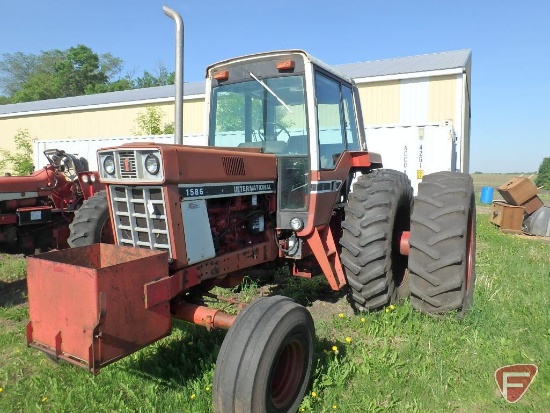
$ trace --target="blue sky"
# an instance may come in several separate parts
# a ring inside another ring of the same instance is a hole
[[[139,77],[145,70],[153,71],[159,61],[172,71],[174,64],[174,24],[161,12],[164,4],[182,13],[185,26],[185,81],[203,81],[205,67],[213,62],[248,53],[287,48],[302,48],[331,65],[407,56],[468,48],[472,50],[472,94],[471,171],[494,172],[536,171],[544,156],[550,156],[550,15],[550,3],[545,1],[473,0],[452,1],[419,0],[383,1],[360,0],[320,1],[278,0],[269,2],[246,0],[233,1],[119,0],[22,0],[14,1],[2,0],[0,19],[0,53],[38,53],[43,50],[64,49],[83,43],[98,53],[111,53],[125,61],[125,72],[133,72]]]

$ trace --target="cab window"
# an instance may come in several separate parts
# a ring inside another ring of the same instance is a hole
[[[359,148],[357,138],[357,131],[354,113],[353,99],[351,89],[347,86],[317,71],[315,77],[315,83],[317,103],[318,136],[319,150],[319,159],[320,169],[334,169],[343,151],[347,150],[355,150]]]

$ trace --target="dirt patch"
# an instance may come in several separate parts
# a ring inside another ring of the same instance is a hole
[[[307,307],[310,312],[315,320],[324,320],[322,321],[331,320],[335,316],[341,313],[351,317],[355,314],[351,307],[346,298],[342,296],[338,301],[334,302],[328,301],[321,299],[315,300],[311,305]]]
[[[534,235],[524,234],[526,233],[522,233],[520,234],[513,234],[520,238],[525,239],[532,240],[536,240],[541,241],[550,242],[550,237],[546,237]]]

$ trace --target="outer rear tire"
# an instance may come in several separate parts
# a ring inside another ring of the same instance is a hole
[[[213,401],[214,411],[218,413],[264,413],[296,412],[306,391],[311,375],[313,353],[314,325],[310,312],[287,297],[275,296],[258,299],[244,309],[239,315],[225,338],[217,359],[213,387]]]
[[[409,179],[405,174],[391,170],[374,170],[371,174],[360,176],[354,186],[345,209],[346,217],[342,224],[343,234],[340,243],[342,247],[341,259],[349,287],[348,298],[353,308],[357,311],[377,310],[394,302],[399,298],[404,298],[408,289],[406,282],[407,257],[400,254],[398,241],[402,232],[409,230],[412,205],[412,190]]]
[[[410,250],[409,258],[411,303],[413,307],[425,313],[440,314],[453,310],[459,310],[459,316],[463,316],[473,302],[473,294],[475,283],[475,253],[476,219],[475,202],[472,178],[466,174],[450,172],[440,172],[423,177],[423,182],[419,184],[419,190],[411,223]]]
[[[76,211],[72,222],[69,226],[70,232],[68,243],[70,247],[79,247],[101,242],[110,244],[114,243],[114,238],[112,232],[106,193],[105,191],[100,191],[95,194],[83,202],[80,208]]]

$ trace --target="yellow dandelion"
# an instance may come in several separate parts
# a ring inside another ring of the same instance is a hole
[[[360,320],[363,324],[366,320],[363,316]]]
[[[333,405],[332,408],[332,409],[336,410],[337,409],[337,405]]]
[[[0,392],[4,391],[2,390],[4,389],[0,387]]]
[[[42,402],[46,402],[47,401],[47,397],[43,397],[41,400]]]
[[[390,311],[389,308],[385,308],[385,312],[388,313]]]
[[[395,306],[393,304],[391,305],[390,306],[390,310],[393,310],[391,311],[395,310]]]
[[[339,313],[338,315],[340,318],[344,318],[344,314],[343,313]]]
[[[317,397],[317,394],[314,390],[313,392],[312,390],[311,395],[313,398]]]
[[[351,343],[352,340],[351,337],[346,337],[345,340],[347,343]]]
[[[206,387],[205,389],[207,392],[210,391],[210,387]]]
[[[338,350],[337,346],[332,346],[332,351],[337,352],[335,351],[339,351]]]
[[[306,410],[303,408],[301,408],[300,411],[303,412]]]
[[[191,399],[195,399],[196,397],[195,393],[194,395],[193,393],[190,397]]]

